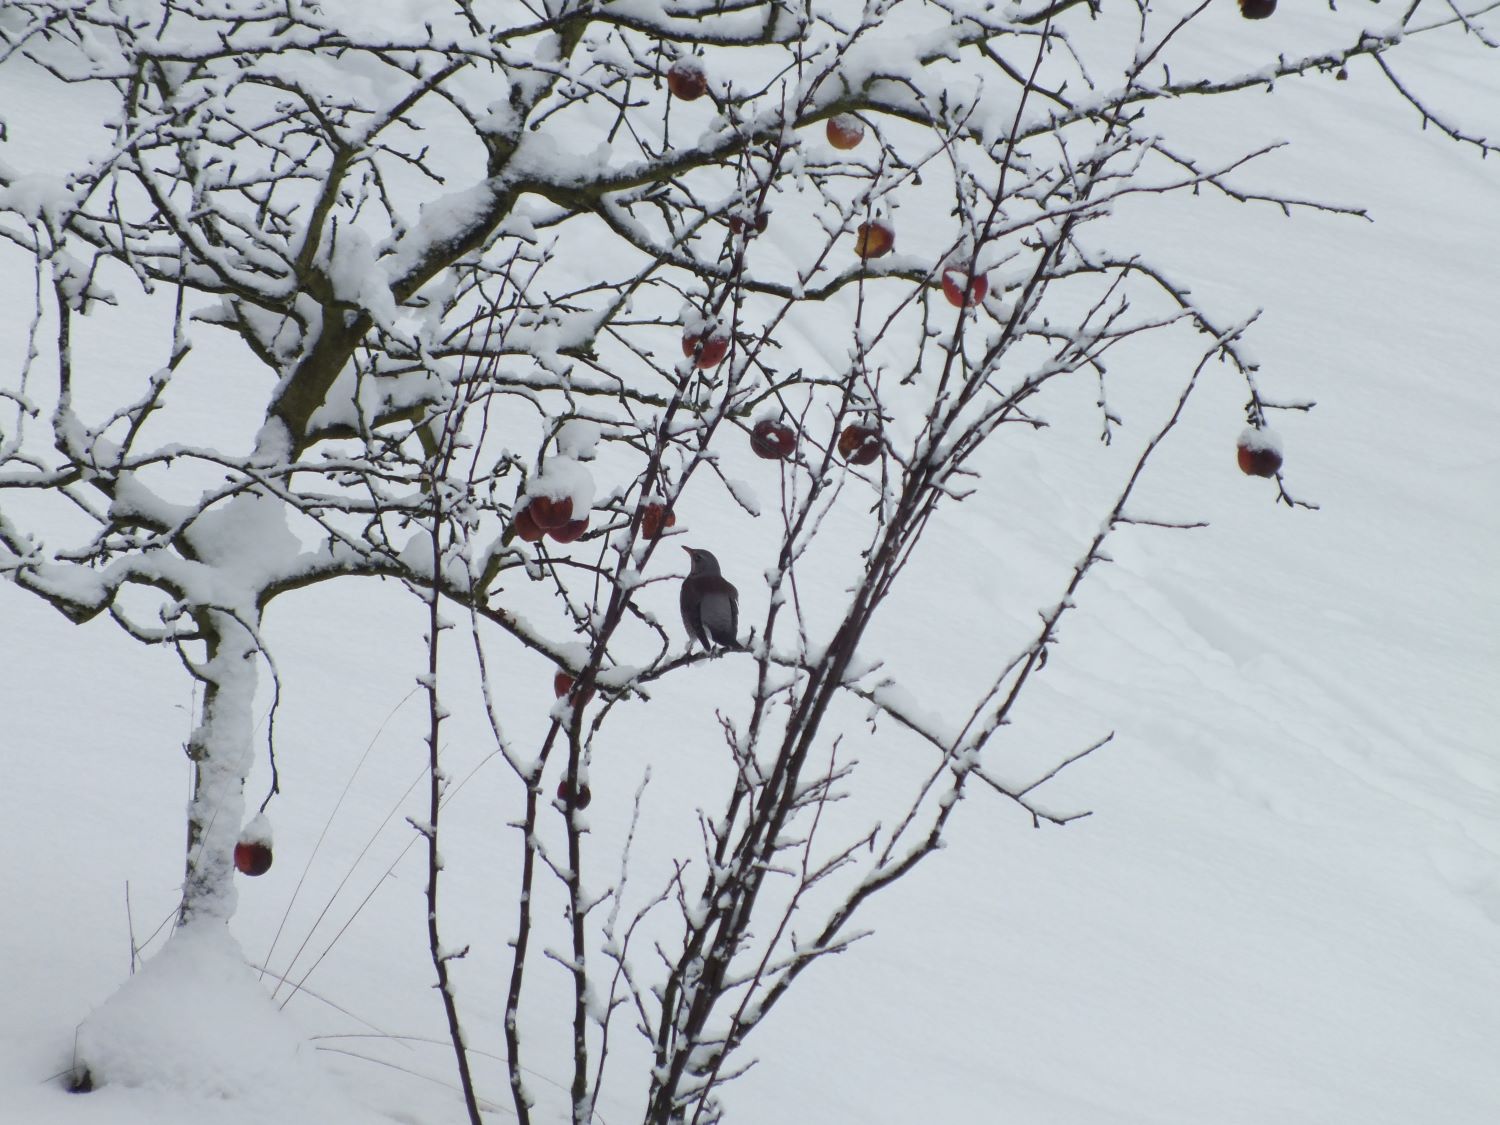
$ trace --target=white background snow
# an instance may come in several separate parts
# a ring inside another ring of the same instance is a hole
[[[875,934],[808,973],[751,1044],[761,1063],[727,1090],[730,1122],[1008,1122],[1056,1125],[1491,1125],[1500,1120],[1500,368],[1500,166],[1427,131],[1365,65],[1341,83],[1326,75],[1180,115],[1204,149],[1285,137],[1294,143],[1257,167],[1258,181],[1369,208],[1373,224],[1200,199],[1122,208],[1119,220],[1170,258],[1202,299],[1236,317],[1266,310],[1249,337],[1271,396],[1316,399],[1316,411],[1279,417],[1291,487],[1321,509],[1291,512],[1234,466],[1242,387],[1210,385],[1151,472],[1141,515],[1211,523],[1193,532],[1132,529],[1115,538],[1017,723],[1008,780],[1114,730],[1114,741],[1043,790],[1046,807],[1095,815],[1045,831],[974,791],[944,851],[860,918]],[[139,1087],[115,1084],[86,1097],[63,1092],[77,1025],[131,973],[127,901],[140,944],[170,914],[179,885],[192,687],[172,653],[143,650],[105,620],[75,628],[32,595],[0,585],[0,1122],[11,1125],[460,1121],[421,929],[421,878],[403,799],[425,762],[413,676],[422,668],[420,603],[394,586],[347,581],[275,603],[266,624],[287,691],[277,727],[285,793],[271,806],[278,860],[265,878],[242,881],[234,931],[249,958],[307,983],[277,1018],[214,949],[188,964],[152,963],[161,1037],[105,1046],[157,1060]],[[1014,479],[1006,518],[948,506],[909,576],[904,613],[882,620],[869,645],[894,657],[914,698],[935,715],[979,685],[970,659],[989,631],[1033,620],[1107,507],[1097,466],[1127,466],[1134,445],[1098,446],[1089,393],[1046,436],[991,459],[988,479]],[[644,765],[652,768],[646,819],[690,815],[705,780],[715,697],[739,691],[747,668],[731,658],[692,670],[637,709],[590,777],[601,831],[623,824]],[[504,941],[515,839],[485,808],[489,765],[455,805],[445,928],[450,941]],[[1500,64],[1493,53],[1430,57],[1418,73],[1479,132],[1500,133]],[[710,503],[678,513],[686,542],[715,549],[750,604],[767,559],[741,517]],[[1224,3],[1215,50],[1248,67],[1322,5],[1248,26]],[[19,362],[31,280],[18,254],[0,249],[0,360]],[[502,670],[516,731],[540,730],[551,704],[551,670],[536,662]],[[496,1050],[499,979],[476,968],[457,975],[479,1048]],[[62,103],[53,115],[6,109],[13,150],[33,161],[71,121]],[[480,765],[488,740],[475,715],[456,712],[448,743],[459,774]],[[957,598],[973,606],[971,633],[931,635],[920,607]],[[597,1112],[610,1125],[630,1120],[643,1085],[618,1079]],[[161,350],[160,324],[121,317],[120,352]],[[899,767],[881,729],[860,753],[867,784]],[[507,1120],[502,1065],[481,1059],[480,1088]],[[204,397],[206,415],[234,412],[235,380],[225,374]],[[773,469],[746,456],[730,472],[770,492]],[[0,98],[10,108],[39,93],[10,74]],[[672,584],[648,592],[671,621]]]

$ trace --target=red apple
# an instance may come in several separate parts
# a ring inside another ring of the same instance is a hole
[[[1272,15],[1276,8],[1276,0],[1239,0],[1239,5],[1243,18],[1252,20],[1265,19]]]
[[[840,114],[828,119],[826,127],[827,140],[834,148],[842,150],[852,150],[860,144],[865,134],[865,126],[858,118],[851,114]]]
[[[586,809],[591,802],[591,792],[587,783],[580,785],[575,799],[573,795],[573,790],[565,776],[559,783],[557,790],[557,799],[569,808]]]
[[[1264,431],[1251,428],[1242,433],[1237,444],[1237,462],[1243,474],[1263,477],[1274,477],[1283,464],[1283,456],[1276,439]]]
[[[572,520],[572,503],[569,497],[558,498],[543,496],[535,496],[530,499],[525,510],[529,513],[536,526],[546,532],[561,528]]]
[[[674,513],[668,511],[663,503],[656,502],[647,504],[642,510],[641,527],[641,533],[646,539],[655,540],[659,538],[662,531],[675,525],[676,521]]]
[[[762,419],[753,426],[751,436],[752,450],[759,456],[766,459],[784,460],[791,456],[796,446],[796,436],[792,428],[782,421],[771,419]]]
[[[1237,449],[1237,458],[1240,469],[1244,474],[1262,477],[1274,477],[1283,463],[1282,456],[1274,450],[1268,449],[1251,450],[1242,446]]]
[[[838,452],[848,464],[865,465],[872,463],[879,457],[882,447],[882,437],[879,429],[868,425],[852,424],[843,429],[837,444]]]
[[[976,305],[982,303],[988,293],[989,285],[987,275],[982,273],[970,278],[963,270],[951,267],[943,269],[941,286],[946,299],[955,307],[961,308],[967,305]]]
[[[572,693],[576,682],[574,676],[565,669],[558,669],[554,676],[554,691],[557,698],[562,698]],[[592,688],[581,698],[573,701],[581,705],[585,705],[593,698],[594,692]]]
[[[682,58],[673,63],[667,73],[667,85],[672,95],[682,101],[693,101],[703,96],[707,91],[706,75],[700,62],[694,58]]]
[[[760,211],[755,214],[753,224],[747,221],[745,216],[737,213],[729,217],[728,224],[732,233],[739,234],[751,229],[756,233],[764,233],[768,225],[768,212]]]
[[[513,519],[512,527],[515,534],[526,542],[539,542],[546,533],[536,523],[528,506],[516,513]]]
[[[261,841],[241,841],[235,844],[234,861],[236,869],[247,876],[258,877],[266,873],[273,864],[273,852],[269,844]]]
[[[717,366],[726,357],[731,341],[730,336],[725,332],[715,329],[710,332],[702,333],[685,332],[682,341],[683,355],[693,358],[695,366],[704,370]]]
[[[860,224],[857,231],[855,243],[856,252],[863,260],[882,256],[893,250],[894,240],[894,232],[890,225],[884,221],[879,219]]]
[[[559,527],[550,529],[547,533],[556,542],[565,544],[574,542],[583,535],[590,525],[588,517],[576,520],[571,520]]]

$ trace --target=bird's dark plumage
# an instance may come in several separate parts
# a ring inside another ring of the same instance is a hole
[[[690,638],[708,650],[717,646],[737,648],[737,589],[721,576],[719,564],[714,555],[706,550],[686,547],[692,561],[690,574],[683,582],[680,594],[680,604],[683,621]]]

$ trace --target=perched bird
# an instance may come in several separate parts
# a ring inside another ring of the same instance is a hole
[[[690,638],[710,651],[715,647],[738,648],[737,631],[737,589],[721,576],[719,561],[708,550],[685,547],[691,558],[691,573],[683,581],[680,594],[680,604],[683,621]]]

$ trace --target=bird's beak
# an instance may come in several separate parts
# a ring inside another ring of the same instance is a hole
[[[693,552],[693,548],[684,545],[682,549],[690,554]]]

